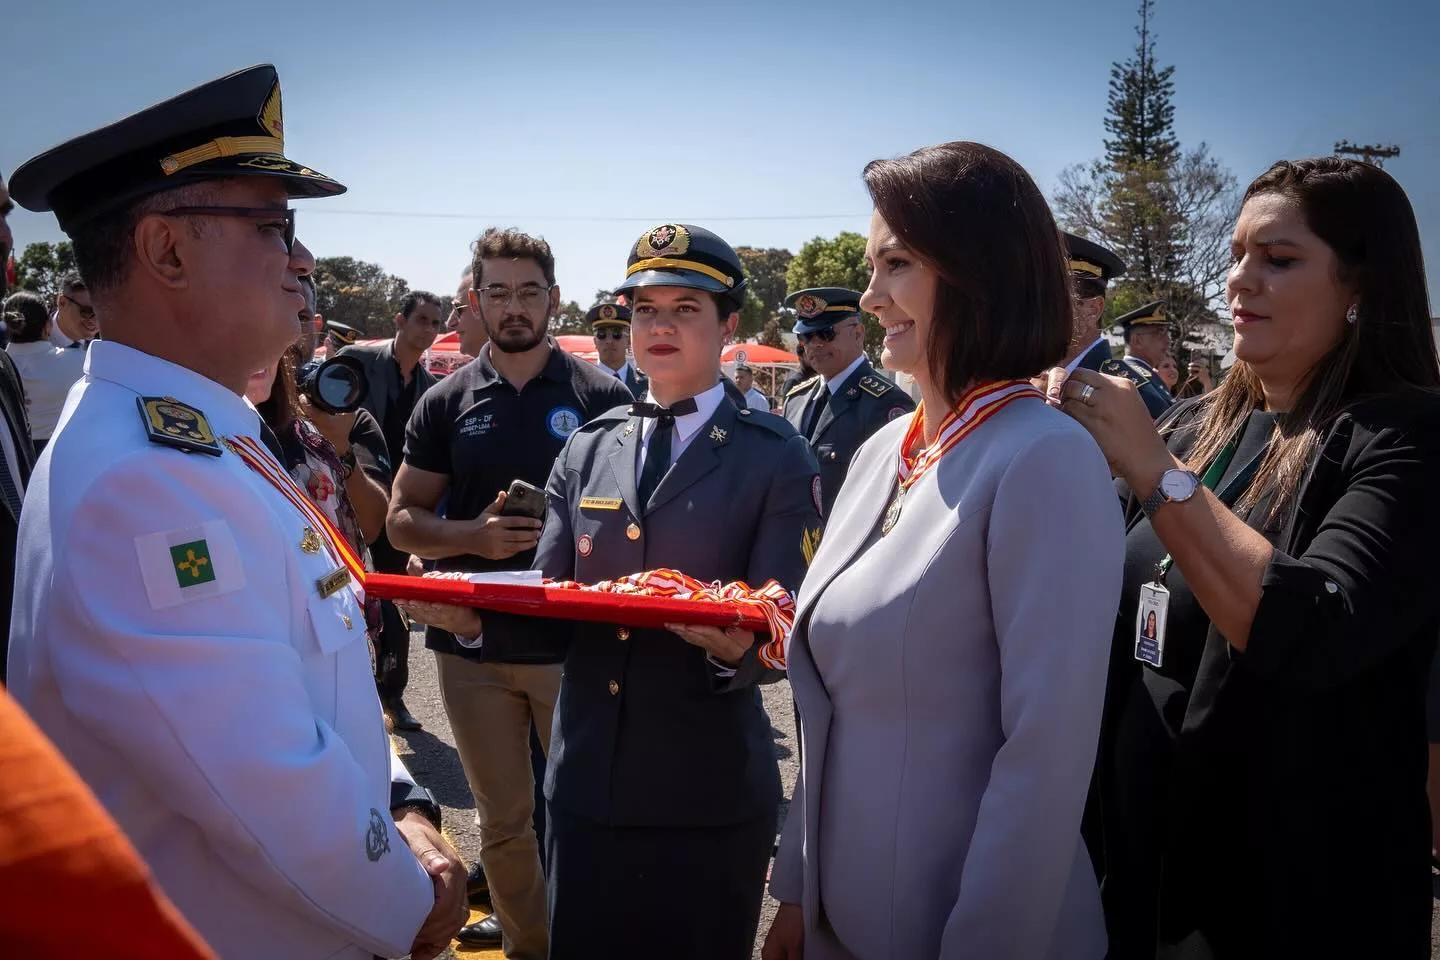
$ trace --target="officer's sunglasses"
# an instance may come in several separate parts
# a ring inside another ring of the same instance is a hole
[[[813,340],[817,340],[822,343],[829,343],[833,341],[837,335],[838,331],[847,324],[837,324],[812,332],[797,334],[797,340],[803,344],[808,343]]]
[[[596,340],[603,340],[608,339],[621,340],[627,335],[628,331],[620,328],[598,329],[591,333]]]
[[[165,216],[203,216],[226,217],[255,220],[267,220],[272,222],[259,224],[262,230],[271,227],[280,229],[287,255],[293,254],[296,230],[295,225],[295,210],[283,208],[263,208],[216,206],[196,206],[194,207],[182,207],[156,212]]]

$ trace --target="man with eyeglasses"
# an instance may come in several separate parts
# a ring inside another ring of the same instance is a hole
[[[288,198],[341,194],[343,185],[284,156],[280,87],[272,65],[241,70],[49,150],[17,168],[10,184],[16,201],[34,212],[54,211],[105,327],[36,473],[20,522],[9,689],[79,772],[132,841],[178,909],[222,957],[434,958],[444,951],[465,917],[464,865],[439,833],[439,806],[413,783],[388,742],[369,672],[359,577],[346,547],[276,459],[277,441],[242,395],[250,378],[294,343],[303,296],[298,278],[314,271],[314,258],[297,240]]]
[[[624,383],[636,399],[644,398],[648,391],[648,378],[637,370],[629,358],[631,311],[627,305],[616,303],[597,303],[587,312],[586,321],[590,324],[597,355],[599,369]]]
[[[82,348],[100,335],[99,323],[84,282],[78,274],[68,274],[61,282],[50,338],[50,343],[63,348]]]
[[[438,381],[424,366],[423,357],[441,331],[442,299],[428,291],[410,291],[404,298],[394,319],[395,337],[380,344],[354,344],[341,349],[338,355],[354,358],[363,365],[369,387],[363,406],[380,423],[392,465],[400,462],[403,453],[406,425],[420,398]],[[382,707],[395,730],[414,731],[423,727],[404,704],[403,695],[408,682],[409,628],[391,601],[381,601],[382,626],[376,647],[375,680]],[[394,548],[383,533],[371,546],[373,564],[378,573],[405,574],[409,555]]]
[[[569,436],[584,423],[633,399],[623,383],[561,349],[547,331],[561,303],[552,250],[544,240],[512,229],[490,229],[475,243],[470,304],[490,337],[473,361],[457,370],[422,398],[408,426],[403,464],[396,476],[387,527],[392,543],[449,571],[527,570],[532,566],[542,520],[505,515],[506,489],[517,479],[544,490],[553,464]],[[547,754],[565,650],[535,644],[517,628],[488,630],[478,648],[463,647],[450,632],[430,627],[425,644],[435,652],[442,699],[476,805],[481,837],[480,855],[495,914],[461,932],[461,943],[477,946],[502,940],[510,960],[545,960],[548,948],[545,888],[533,815],[535,803],[529,739],[532,723]],[[435,512],[445,498],[445,517]]]
[[[891,381],[878,375],[864,354],[864,336],[858,292],[842,288],[814,288],[795,292],[786,298],[784,305],[796,311],[798,319],[794,331],[804,348],[805,359],[817,375],[792,387],[785,395],[784,414],[802,435],[808,438],[820,466],[821,517],[827,519],[856,450],[884,424],[915,409],[914,401]]]
[[[472,268],[467,267],[463,274],[456,295],[451,304],[451,310],[446,326],[447,330],[458,333],[460,354],[473,358],[477,356],[480,350],[488,340],[488,335],[477,311],[472,309],[469,296],[472,284],[473,272]]]

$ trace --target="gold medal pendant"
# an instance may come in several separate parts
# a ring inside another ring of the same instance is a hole
[[[896,494],[887,508],[881,528],[882,536],[888,535],[898,523],[901,513],[905,496],[905,490],[903,486],[897,488]]]

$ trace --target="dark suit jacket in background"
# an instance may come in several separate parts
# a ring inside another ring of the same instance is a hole
[[[394,339],[378,344],[357,344],[348,346],[339,351],[337,355],[350,357],[360,361],[364,367],[368,383],[368,392],[363,405],[383,428],[391,394],[403,388],[400,372],[394,358]],[[417,398],[438,382],[437,378],[426,369],[422,360],[417,366],[415,371]],[[388,452],[396,473],[403,458],[403,451],[393,450]]]
[[[28,484],[35,458],[30,435],[23,387],[17,370],[8,355],[0,349],[0,429],[8,429],[19,461],[17,465],[22,484]],[[4,680],[13,592],[18,518],[6,503],[0,502],[0,623],[3,627],[0,650],[0,683]]]
[[[1156,737],[1167,736],[1145,712],[1156,710],[1143,686],[1145,667],[1133,658],[1134,621],[1118,622],[1097,775],[1104,821],[1105,899],[1113,958],[1154,957],[1155,892],[1130,881],[1148,870],[1140,838],[1131,837],[1136,814],[1163,813],[1162,930],[1176,912],[1198,924],[1219,958],[1305,956],[1428,958],[1431,909],[1425,704],[1429,667],[1440,623],[1435,560],[1440,526],[1440,399],[1416,395],[1360,401],[1326,428],[1289,516],[1263,532],[1275,547],[1244,654],[1210,627],[1178,738],[1170,744],[1170,776],[1154,777]],[[1163,422],[1177,426],[1168,444],[1182,458],[1192,446],[1203,398],[1182,402]],[[1126,511],[1132,528],[1141,515],[1133,494]]]

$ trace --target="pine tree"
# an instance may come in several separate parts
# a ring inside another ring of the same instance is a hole
[[[1153,37],[1149,25],[1154,0],[1141,0],[1139,10],[1140,22],[1136,29],[1138,41],[1134,55],[1124,63],[1112,64],[1107,116],[1104,122],[1107,133],[1113,138],[1104,140],[1107,162],[1118,170],[1141,164],[1151,164],[1164,168],[1170,167],[1177,158],[1179,147],[1173,132],[1173,66],[1156,69]]]

